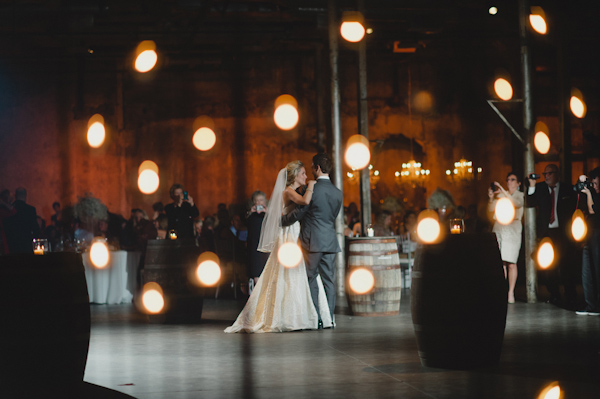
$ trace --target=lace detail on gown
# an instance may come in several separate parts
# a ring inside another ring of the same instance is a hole
[[[297,222],[292,225],[281,229],[278,238],[261,275],[244,308],[233,325],[225,329],[225,333],[244,332],[252,333],[279,332],[317,328],[318,318],[317,313],[311,298],[304,260],[295,268],[287,268],[280,264],[277,258],[277,252],[280,245],[287,242],[298,242],[300,224]],[[332,327],[332,322],[324,289],[320,277],[318,277],[319,293],[319,306],[322,311],[322,319],[324,327]],[[288,211],[289,206],[284,212]]]

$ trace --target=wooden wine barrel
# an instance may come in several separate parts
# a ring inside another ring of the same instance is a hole
[[[82,383],[88,354],[90,335],[90,307],[84,269],[81,254],[75,253],[50,253],[45,255],[21,254],[0,256],[0,312],[2,319],[0,330],[0,384],[3,392],[13,389],[21,395],[25,391],[42,385],[46,393],[69,388]]]
[[[142,285],[152,281],[158,283],[162,289],[165,302],[165,309],[158,315],[149,315],[149,321],[154,322],[174,322],[174,323],[199,321],[202,313],[204,293],[204,289],[194,283],[194,275],[200,250],[193,239],[189,240],[184,239],[170,240],[148,240],[144,267],[142,271]]]
[[[359,316],[380,316],[397,315],[400,309],[401,287],[401,271],[397,245],[395,237],[359,237],[348,239],[348,257],[346,274],[348,278],[354,269],[361,268],[369,269],[373,274],[375,279],[375,285],[372,291],[361,295],[353,293],[348,284],[348,304],[353,314]]]
[[[426,245],[420,244],[417,250],[413,270],[411,294],[411,310],[419,354],[423,366],[443,368],[464,369],[497,365],[500,357],[506,320],[507,304],[507,284],[504,277],[501,258],[495,234],[471,234],[449,235],[439,244]]]

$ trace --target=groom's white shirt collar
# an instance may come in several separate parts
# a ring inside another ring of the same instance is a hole
[[[325,179],[330,180],[330,177],[328,176],[321,176],[317,178],[317,180],[321,179]]]

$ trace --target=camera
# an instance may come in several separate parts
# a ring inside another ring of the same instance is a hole
[[[264,206],[262,205],[257,205],[256,207],[256,211],[259,213],[264,211]]]
[[[591,191],[593,187],[591,182],[588,180],[583,181],[579,180],[578,180],[576,184],[573,186],[573,190],[578,193],[579,193],[586,187]]]
[[[183,199],[186,200],[188,200],[188,192],[186,191],[184,191],[183,195]]]
[[[536,180],[540,178],[542,176],[539,174],[532,173],[527,177],[530,179]]]
[[[490,190],[491,188],[492,192],[495,192],[497,188],[496,187],[495,183],[493,182],[490,183]]]

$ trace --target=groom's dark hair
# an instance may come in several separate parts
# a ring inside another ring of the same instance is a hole
[[[327,154],[325,153],[318,153],[313,157],[312,162],[315,167],[316,167],[320,166],[323,173],[330,174],[333,168],[333,165],[331,160]]]

